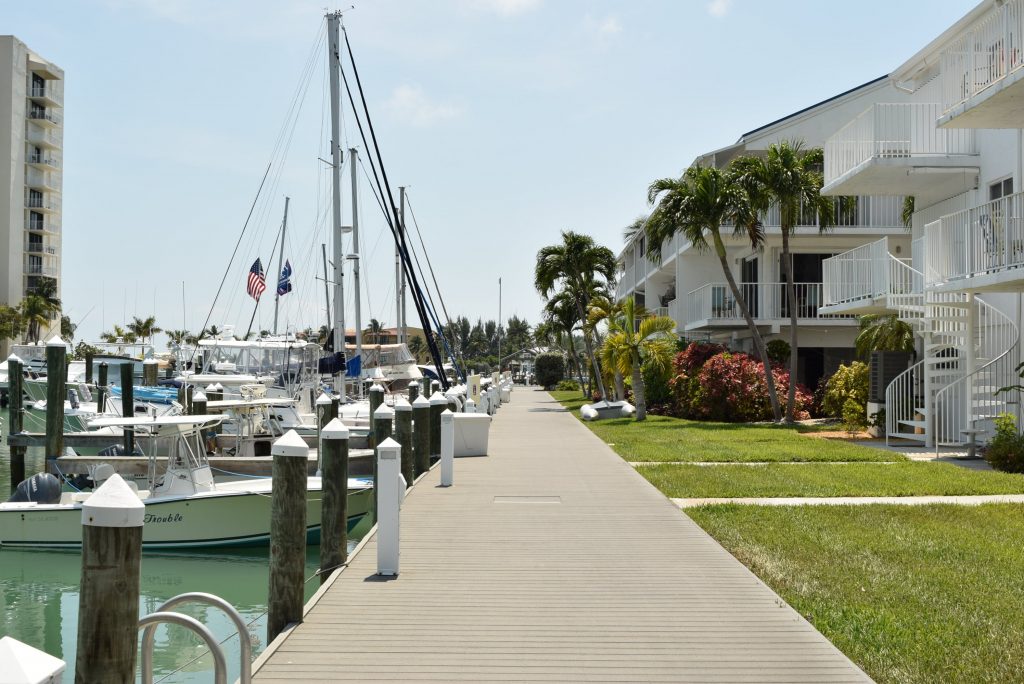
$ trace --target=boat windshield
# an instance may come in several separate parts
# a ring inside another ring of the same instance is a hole
[[[416,363],[414,358],[405,344],[395,344],[391,345],[363,346],[363,366],[369,368],[375,367],[402,366]],[[355,354],[355,346],[348,345],[351,354]]]
[[[291,388],[298,384],[315,381],[319,354],[317,345],[301,342],[277,342],[255,341],[250,342],[226,341],[219,344],[203,345],[206,356],[206,373],[227,373],[248,374],[265,377],[273,377],[276,386]]]

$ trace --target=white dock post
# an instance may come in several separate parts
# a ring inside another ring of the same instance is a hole
[[[467,398],[465,403],[463,412],[468,414],[471,413],[476,413],[476,402],[471,398]]]
[[[0,640],[0,663],[3,669],[3,682],[11,684],[60,684],[66,665],[64,661],[8,636],[3,636]]]
[[[452,486],[453,482],[454,448],[454,414],[449,410],[445,410],[441,415],[441,486],[448,487]]]
[[[400,508],[405,494],[406,484],[401,472],[401,445],[389,437],[379,444],[377,448],[378,475],[376,492],[378,508],[377,531],[377,574],[383,576],[397,576],[399,571]]]
[[[134,681],[138,632],[141,552],[146,507],[131,488],[115,473],[82,504],[82,569],[80,587],[75,682],[117,682],[126,684]]]

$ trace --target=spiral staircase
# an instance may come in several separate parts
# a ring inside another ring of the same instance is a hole
[[[1017,392],[998,392],[1000,388],[1018,384],[1014,351],[1019,337],[1019,330],[1012,320],[976,295],[958,292],[925,292],[923,273],[890,255],[892,266],[901,275],[892,282],[912,284],[903,291],[891,291],[888,296],[890,308],[923,339],[924,358],[896,377],[886,389],[886,442],[895,439],[913,440],[938,450],[942,447],[966,448],[972,456],[975,444],[986,441],[992,435],[994,418],[1000,413],[1018,413]]]

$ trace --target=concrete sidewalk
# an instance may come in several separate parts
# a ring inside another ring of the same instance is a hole
[[[305,622],[271,645],[254,678],[259,682],[329,681],[730,682],[863,682],[869,678],[806,621],[545,392],[518,388],[491,424],[489,457],[456,459],[454,488],[439,488],[437,468],[420,481],[407,498],[402,513],[401,575],[387,582],[375,577],[376,550],[372,539],[309,608]]]

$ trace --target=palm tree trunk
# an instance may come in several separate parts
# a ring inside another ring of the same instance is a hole
[[[616,400],[620,401],[625,399],[625,394],[624,379],[622,374],[620,371],[616,370],[614,374],[614,383],[616,396]]]
[[[746,303],[729,267],[724,245],[718,232],[714,230],[713,234],[715,249],[725,276],[735,301],[741,312],[751,333],[755,348],[764,368],[764,373],[771,407],[775,422],[781,421],[782,414],[778,399],[770,363],[764,342],[749,311]]]
[[[579,364],[571,331],[568,334],[568,343],[571,361],[570,364],[575,366],[581,390],[586,394],[586,385],[583,377],[582,368]]]
[[[789,243],[789,227],[782,226],[782,254],[785,273],[790,323],[790,374],[785,421],[792,424],[794,420],[796,390],[796,384],[798,365],[798,330],[797,326],[798,314],[798,309]]]
[[[632,378],[636,415],[636,421],[644,421],[646,418],[646,404],[645,389],[643,383],[640,360],[638,355],[634,354],[632,361]]]
[[[607,402],[608,398],[601,374],[601,370],[594,352],[590,337],[585,331],[583,338],[587,355],[593,368],[594,378],[598,386],[602,399]],[[580,298],[576,298],[576,302],[577,308],[581,321],[587,321],[583,304]]]

